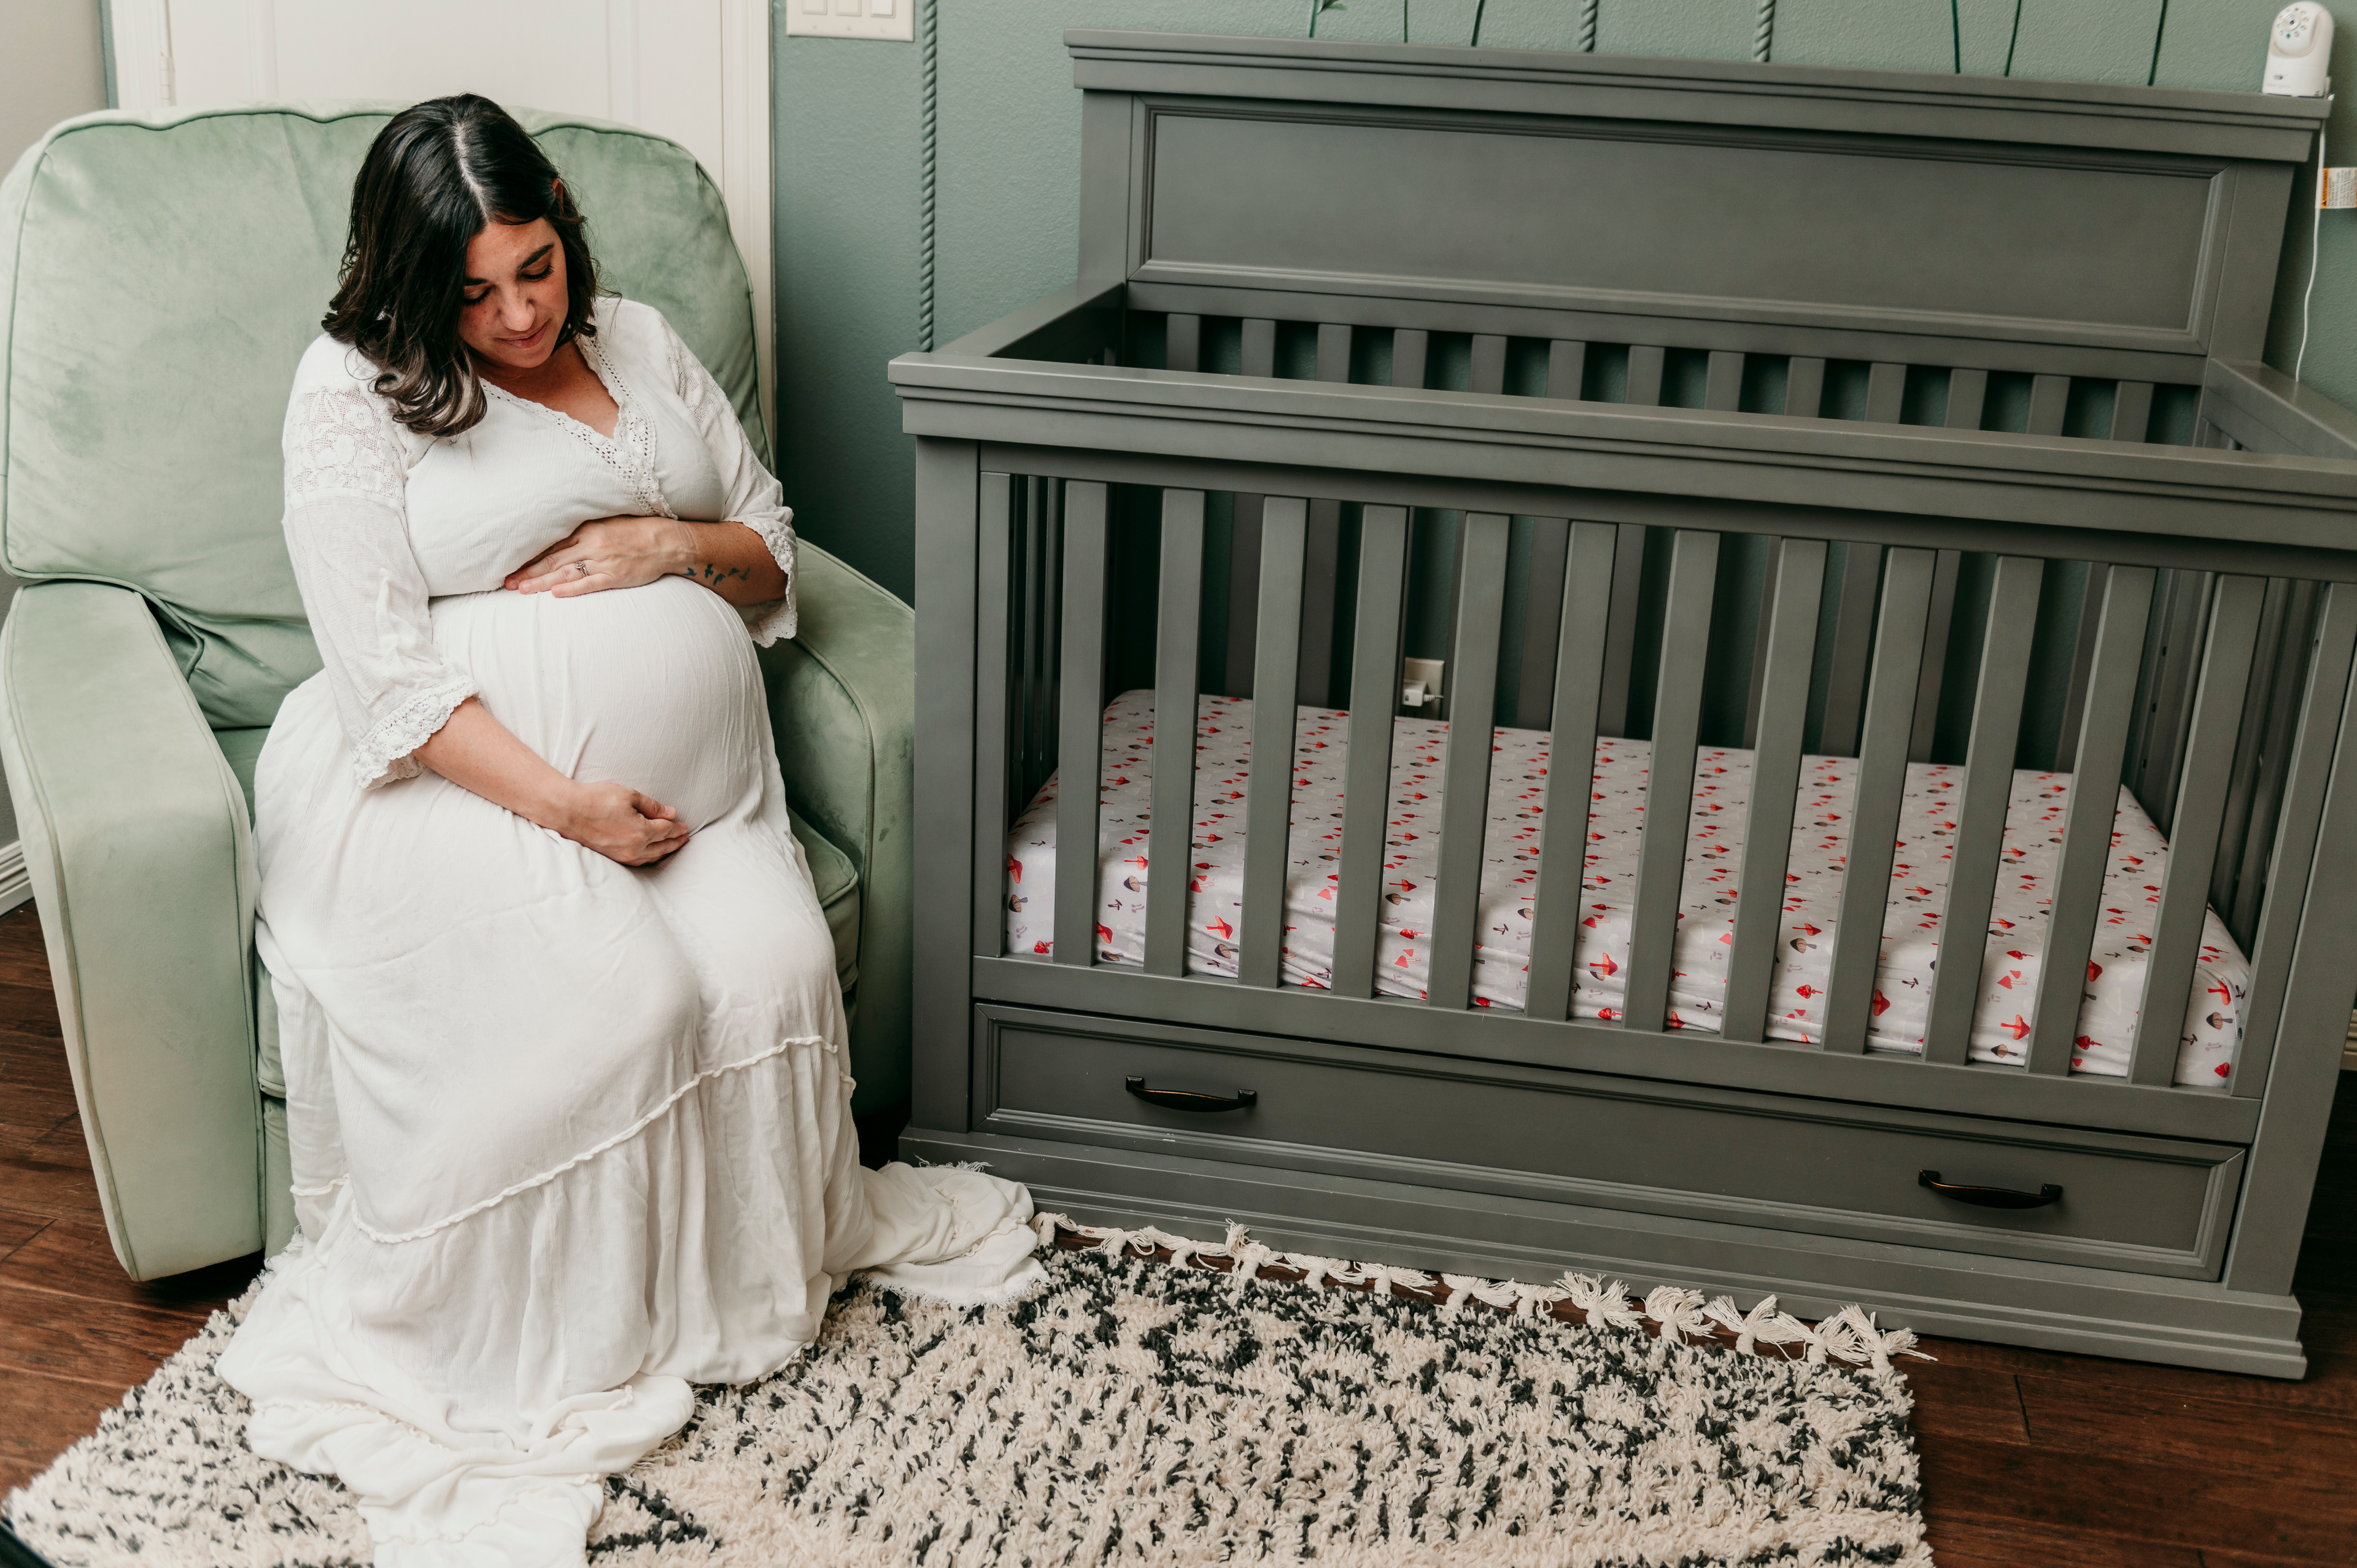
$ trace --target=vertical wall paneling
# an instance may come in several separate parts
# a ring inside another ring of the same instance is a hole
[[[1971,1026],[1979,999],[1989,913],[1998,870],[2029,663],[2030,639],[2018,632],[2034,618],[2046,565],[2038,560],[2005,556],[1997,561],[1986,615],[1966,758],[1956,811],[1948,896],[1941,917],[1940,962],[1935,964],[1926,1026],[1925,1061],[1951,1065],[1965,1063]]]
[[[2357,651],[2357,585],[2334,584],[2321,594],[2313,655],[2300,695],[2291,747],[2277,792],[2280,806],[2250,952],[2253,974],[2244,1013],[2244,1033],[2228,1085],[2237,1097],[2257,1097],[2266,1086],[2283,1016],[2282,1003],[2301,928],[2327,779],[2341,729],[2341,713],[2351,685],[2352,651]]]
[[[1251,774],[1247,783],[1245,861],[1243,884],[1243,929],[1240,934],[1239,975],[1243,984],[1268,987],[1279,983],[1285,924],[1285,893],[1295,751],[1300,618],[1308,531],[1308,503],[1299,498],[1270,498],[1265,510],[1263,531],[1257,661],[1254,670]]]
[[[1460,1009],[1469,1004],[1488,808],[1496,682],[1510,527],[1506,515],[1468,512],[1460,528],[1461,564],[1458,576],[1458,634],[1451,650],[1452,699],[1443,765],[1443,817],[1428,961],[1427,1000],[1435,1007]]]
[[[1875,985],[1885,908],[1890,894],[1895,837],[1902,801],[1921,662],[1924,653],[1924,622],[1937,562],[1933,551],[1893,548],[1889,554],[1858,758],[1824,1014],[1823,1045],[1827,1051],[1863,1052],[1873,1017],[1885,1004]]]
[[[1830,671],[1818,743],[1819,753],[1829,756],[1855,756],[1866,693],[1868,656],[1875,628],[1875,608],[1884,552],[1881,546],[1852,541],[1840,546],[1840,581],[1834,638],[1829,658]]]
[[[1373,995],[1373,969],[1390,792],[1389,779],[1395,709],[1399,706],[1401,644],[1409,521],[1405,508],[1369,505],[1362,510],[1360,541],[1342,846],[1338,871],[1332,988],[1339,996],[1363,997]]]
[[[1203,558],[1205,499],[1202,491],[1170,489],[1163,491],[1160,548],[1149,832],[1147,850],[1148,894],[1145,963],[1147,972],[1174,977],[1183,974],[1188,936]]]
[[[2151,568],[2113,566],[2104,584],[2084,703],[2074,749],[2076,763],[2052,887],[2051,914],[2037,985],[2036,1006],[2027,1044],[2031,1072],[2059,1075],[2069,1071],[2117,811],[2121,769],[2155,583]]]
[[[1626,984],[1626,1022],[1630,1027],[1651,1030],[1665,1026],[1695,776],[1695,752],[1719,541],[1715,533],[1682,531],[1675,536],[1662,640],[1644,825],[1641,832]]]
[[[1101,800],[1105,590],[1108,558],[1107,486],[1076,480],[1065,485],[1062,605],[1060,660],[1051,666],[1059,671],[1057,826],[1060,852],[1053,915],[1053,960],[1060,964],[1086,967],[1093,962],[1099,897],[1096,870]]]
[[[1826,551],[1821,540],[1783,540],[1770,583],[1770,605],[1762,617],[1759,670],[1764,673],[1754,712],[1756,740],[1750,802],[1743,827],[1744,840],[1722,1026],[1723,1036],[1735,1041],[1761,1042],[1779,941],[1805,714]]]
[[[1561,630],[1553,688],[1549,772],[1543,818],[1541,865],[1534,906],[1526,1010],[1533,1018],[1559,1021],[1567,1015],[1586,851],[1600,694],[1605,684],[1606,636],[1616,574],[1614,557],[1620,531],[1601,522],[1576,521],[1570,527],[1560,615]]]
[[[2173,812],[2165,820],[2170,848],[2147,958],[2129,1079],[2134,1082],[2164,1085],[2173,1081],[2179,1041],[2207,909],[2207,899],[2237,736],[2244,720],[2244,706],[2266,584],[2259,578],[2223,575],[2216,580],[2214,607],[2201,662]]]
[[[1015,679],[1018,669],[1014,621],[1010,615],[1016,499],[1019,480],[1004,473],[983,473],[979,488],[975,606],[976,637],[974,695],[974,918],[970,950],[977,956],[995,956],[1004,949],[1004,898],[1012,896],[1004,851],[1013,814],[1009,809],[1017,784],[1010,747]]]

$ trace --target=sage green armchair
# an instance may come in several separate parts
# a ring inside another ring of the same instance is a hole
[[[274,1007],[253,951],[256,877],[249,814],[254,762],[283,696],[319,666],[282,542],[280,433],[291,374],[334,288],[352,180],[365,149],[395,105],[256,106],[151,121],[113,113],[67,122],[27,152],[0,187],[0,563],[27,581],[0,632],[0,749],[49,955],[73,1081],[112,1240],[131,1276],[150,1279],[283,1244],[293,1225]],[[907,1098],[913,617],[899,600],[807,543],[800,555],[801,637],[761,656],[788,795],[832,929],[851,1015],[856,1113],[867,1115]],[[613,124],[519,112],[579,197],[608,285],[661,308],[728,392],[758,449],[770,449],[758,406],[750,292],[716,192],[683,148]]]

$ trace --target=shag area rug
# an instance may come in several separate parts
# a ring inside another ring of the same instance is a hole
[[[904,1299],[862,1283],[837,1296],[821,1339],[799,1363],[753,1386],[704,1389],[688,1429],[610,1487],[588,1554],[602,1568],[1172,1564],[1311,1562],[1345,1568],[1480,1563],[1484,1568],[1819,1563],[1929,1565],[1907,1389],[1889,1360],[1912,1342],[1851,1311],[1818,1326],[1667,1288],[1632,1304],[1620,1285],[1571,1275],[1559,1286],[1501,1285],[1275,1253],[1235,1232],[1224,1247],[1118,1230],[1062,1238],[1040,1294],[1004,1306],[961,1308]],[[246,1301],[241,1299],[5,1509],[17,1532],[62,1568],[366,1564],[366,1534],[340,1487],[254,1457],[242,1444],[245,1403],[212,1370]]]

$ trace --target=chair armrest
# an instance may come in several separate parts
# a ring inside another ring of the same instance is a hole
[[[0,750],[47,945],[71,1076],[110,1236],[132,1278],[154,1279],[251,1252],[262,1247],[260,1128],[250,970],[256,873],[244,799],[145,603],[136,593],[105,585],[61,580],[21,589],[0,632]]]
[[[799,635],[761,651],[772,725],[790,805],[802,819],[851,857],[862,879],[858,1003],[851,1032],[856,1113],[864,1115],[906,1101],[909,1091],[910,983],[914,868],[912,854],[914,682],[914,617],[909,606],[827,553],[802,541],[797,544]]]

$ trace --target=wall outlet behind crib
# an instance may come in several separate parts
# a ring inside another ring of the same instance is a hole
[[[1403,660],[1401,715],[1437,719],[1441,714],[1445,660],[1410,658]]]

